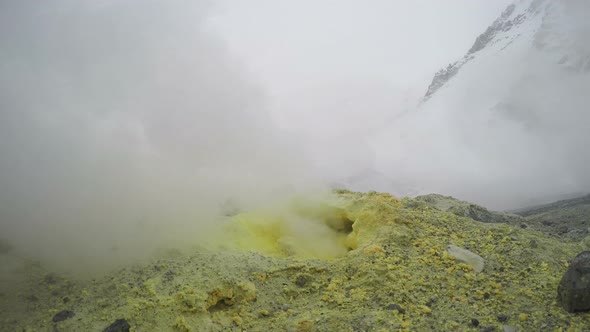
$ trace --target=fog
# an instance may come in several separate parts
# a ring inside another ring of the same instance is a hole
[[[272,115],[281,129],[297,133],[307,141],[306,151],[312,154],[314,165],[320,168],[323,175],[336,178],[333,182],[342,183],[340,179],[352,175],[364,175],[374,169],[378,151],[370,145],[369,136],[395,121],[400,114],[415,107],[437,70],[464,55],[478,34],[485,30],[511,0],[491,1],[454,0],[442,2],[429,0],[409,1],[374,0],[366,2],[352,0],[338,1],[285,1],[257,0],[253,4],[237,0],[223,0],[209,20],[211,26],[227,43],[229,48],[245,60],[247,66],[265,86]],[[369,191],[369,186],[380,185],[375,189],[401,193],[398,187],[382,185],[383,181],[399,184],[407,181],[398,177],[392,180],[379,178],[357,188]]]
[[[558,64],[564,61],[585,63],[589,53],[587,40],[588,24],[582,19],[590,10],[584,1],[567,2],[566,22],[547,20],[535,41],[536,46],[547,44],[544,50],[509,50],[462,72],[462,78],[449,82],[451,93],[422,103],[422,98],[436,71],[462,58],[475,41],[512,1],[412,1],[374,1],[361,5],[354,1],[322,2],[299,1],[295,4],[275,1],[257,1],[257,6],[226,0],[224,11],[211,20],[233,50],[247,60],[248,65],[266,84],[273,115],[282,128],[301,134],[310,141],[305,149],[313,155],[312,161],[337,184],[345,184],[354,189],[386,191],[402,196],[438,192],[501,210],[543,203],[588,191],[590,181],[583,169],[590,157],[584,147],[590,139],[586,129],[588,96],[582,91],[590,88],[587,72]]]
[[[314,195],[356,178],[353,189],[389,191],[398,195],[439,192],[500,209],[516,207],[555,194],[586,191],[590,182],[584,171],[588,161],[585,107],[588,75],[571,79],[549,69],[540,83],[514,82],[528,87],[510,98],[512,104],[533,102],[539,110],[527,115],[507,112],[501,116],[470,112],[484,96],[465,96],[424,108],[418,105],[435,71],[464,55],[478,35],[493,21],[510,1],[395,1],[292,1],[155,1],[92,1],[65,0],[41,1],[0,1],[0,238],[14,246],[20,254],[65,267],[93,270],[146,255],[159,247],[191,247],[207,239],[219,221],[228,200],[243,210],[269,204],[295,194]],[[579,98],[565,101],[559,96],[572,96],[570,88],[542,84],[555,79],[576,84]],[[554,109],[566,109],[566,117]]]
[[[519,46],[493,54],[464,71],[436,96],[374,136],[374,146],[379,155],[377,163],[385,173],[392,170],[400,177],[415,179],[419,192],[440,192],[500,210],[519,208],[577,196],[589,192],[590,180],[586,167],[590,161],[590,153],[586,147],[590,139],[587,127],[590,117],[586,110],[590,97],[585,91],[590,91],[590,77],[587,65],[590,51],[587,35],[590,31],[590,24],[584,19],[590,11],[590,4],[583,1],[564,2],[565,15],[544,19],[540,32],[534,35],[533,46],[521,51]]]
[[[1,158],[0,187],[1,235],[24,254],[65,266],[77,264],[91,268],[140,256],[160,246],[180,247],[197,244],[209,235],[209,227],[217,220],[224,202],[229,200],[245,208],[301,190],[313,190],[315,183],[305,179],[311,175],[306,167],[304,154],[289,136],[279,133],[269,115],[262,88],[242,68],[239,59],[233,57],[219,40],[206,31],[204,21],[211,9],[210,4],[191,1],[76,1],[45,2],[21,1],[2,2],[0,22],[2,58],[0,80],[0,152]]]

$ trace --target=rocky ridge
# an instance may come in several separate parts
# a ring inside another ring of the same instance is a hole
[[[580,0],[571,1],[527,0],[518,0],[506,8],[502,13],[475,41],[463,58],[450,64],[436,73],[424,96],[423,101],[427,101],[439,90],[450,82],[465,66],[484,54],[503,57],[506,49],[517,47],[523,49],[534,49],[547,55],[550,62],[557,64],[568,71],[590,73],[590,51],[585,43],[580,41],[580,35],[586,32],[587,28],[574,28],[573,24],[578,24],[575,12],[577,10],[583,13],[586,9]]]

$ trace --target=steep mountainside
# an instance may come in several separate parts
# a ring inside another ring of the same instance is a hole
[[[517,0],[505,10],[475,42],[464,57],[436,74],[417,110],[401,118],[373,139],[378,162],[378,170],[402,178],[415,180],[417,187],[424,187],[427,192],[439,192],[456,197],[465,197],[469,200],[500,210],[557,199],[565,194],[575,192],[587,192],[590,187],[590,175],[587,171],[590,155],[588,150],[590,114],[587,110],[590,103],[590,22],[590,2],[579,0]]]
[[[588,28],[587,24],[580,25],[581,13],[577,10],[585,11],[584,1],[574,0],[563,1],[537,0],[519,0],[507,7],[501,15],[485,32],[478,36],[473,45],[464,57],[436,73],[423,99],[427,100],[459,73],[464,66],[473,62],[478,58],[483,58],[493,56],[522,55],[536,51],[542,52],[552,64],[556,64],[571,72],[590,73],[590,55],[586,33]]]

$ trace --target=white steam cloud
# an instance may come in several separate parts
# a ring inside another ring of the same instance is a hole
[[[517,207],[590,188],[588,141],[590,74],[587,14],[590,8],[586,1],[568,1],[567,24],[548,26],[542,37],[567,43],[547,49],[540,48],[505,56],[498,52],[463,70],[419,109],[412,106],[425,89],[433,71],[461,55],[509,1],[452,0],[453,5],[436,1],[303,1],[283,2],[260,0],[254,3],[232,0],[213,2],[181,0],[56,0],[50,1],[10,0],[0,2],[0,238],[14,244],[20,252],[47,261],[82,267],[95,267],[141,256],[158,247],[195,245],[208,236],[224,202],[228,200],[246,208],[299,191],[315,191],[325,179],[356,189],[408,194],[438,192],[500,209]],[[581,68],[567,69],[554,51],[567,50],[568,62],[580,55]]]
[[[34,257],[69,264],[99,265],[120,258],[135,257],[160,245],[196,244],[219,213],[219,205],[227,199],[247,205],[304,187],[308,172],[300,149],[296,149],[292,139],[278,133],[269,116],[261,89],[246,75],[241,66],[205,27],[203,22],[211,8],[204,1],[90,1],[65,0],[48,2],[26,1],[3,1],[0,11],[0,234]]]

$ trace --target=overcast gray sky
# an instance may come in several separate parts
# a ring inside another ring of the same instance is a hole
[[[293,1],[259,0],[248,1],[223,0],[216,2],[216,9],[209,19],[212,28],[227,42],[230,49],[241,58],[256,79],[262,82],[272,104],[271,110],[282,126],[304,131],[316,135],[346,135],[369,129],[382,122],[383,117],[394,113],[402,107],[405,100],[413,101],[424,93],[434,73],[442,67],[462,57],[471,46],[477,36],[489,26],[512,0],[448,0],[444,1],[424,0],[326,0],[322,1],[308,0]]]
[[[224,0],[215,2],[214,10],[207,21],[211,31],[219,36],[242,62],[255,80],[263,87],[271,115],[280,128],[297,134],[311,160],[322,172],[338,178],[374,167],[374,155],[364,138],[408,108],[412,108],[424,94],[435,72],[462,57],[481,33],[494,21],[511,1],[461,0],[437,1],[361,0],[289,1],[257,0],[252,1]]]

